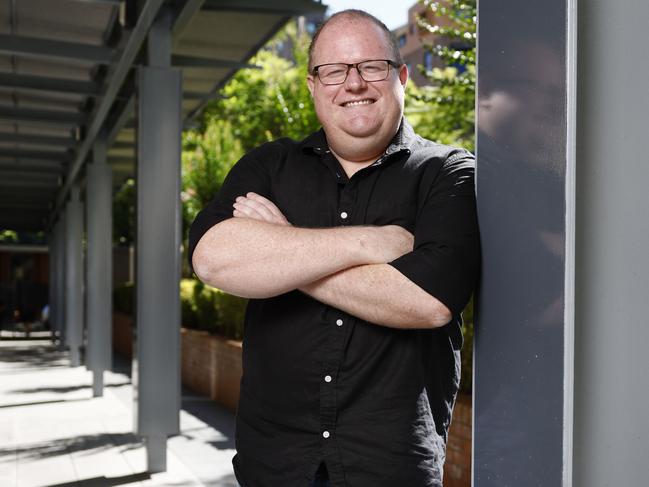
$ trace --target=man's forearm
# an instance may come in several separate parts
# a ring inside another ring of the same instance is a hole
[[[376,230],[371,227],[342,227],[322,229],[308,229],[274,224],[246,218],[233,218],[217,224],[202,237],[197,245],[193,255],[194,270],[202,281],[235,295],[253,298],[269,297],[290,291],[328,275],[353,266],[383,261],[390,258],[376,241]]]
[[[300,287],[301,291],[317,300],[372,323],[395,328],[430,328],[444,325],[450,321],[452,317],[447,307],[407,278],[392,266],[385,264],[363,265],[343,270]]]

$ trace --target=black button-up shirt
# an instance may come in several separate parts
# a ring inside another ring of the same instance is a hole
[[[197,242],[210,227],[232,216],[234,198],[252,191],[271,199],[294,226],[317,228],[354,225],[401,225],[415,235],[414,250],[389,263],[416,284],[444,303],[454,314],[451,323],[436,329],[397,329],[375,325],[320,302],[296,290],[272,298],[250,300],[245,317],[241,393],[237,414],[235,472],[242,487],[307,487],[321,461],[326,464],[332,487],[440,486],[448,428],[459,382],[461,337],[460,314],[474,289],[479,265],[479,244],[475,206],[473,155],[464,150],[436,144],[416,136],[405,120],[391,145],[376,162],[349,177],[329,149],[322,129],[298,143],[287,138],[263,145],[247,154],[233,167],[216,197],[197,217],[190,231],[190,257]]]

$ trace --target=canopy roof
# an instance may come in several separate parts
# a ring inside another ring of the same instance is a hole
[[[195,118],[226,82],[294,15],[323,12],[326,6],[314,0],[141,0],[0,0],[0,230],[35,231],[44,230],[53,216],[65,201],[72,184],[79,178],[97,136],[105,133],[109,144],[108,159],[120,181],[133,173],[135,155],[134,110],[135,104],[134,67],[141,62],[146,39],[153,21],[165,11],[171,20],[173,45],[172,66],[183,69],[183,115],[185,124]]]

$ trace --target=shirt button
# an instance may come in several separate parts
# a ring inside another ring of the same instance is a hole
[[[330,433],[328,431],[324,431],[322,434],[322,436],[326,439],[330,437]]]
[[[330,383],[332,381],[332,377],[330,375],[326,375],[324,378],[325,382]]]
[[[336,325],[338,326],[342,326],[343,324],[343,320],[341,319],[337,319],[336,321]]]
[[[347,212],[342,211],[340,215],[342,219],[346,219],[348,216]]]

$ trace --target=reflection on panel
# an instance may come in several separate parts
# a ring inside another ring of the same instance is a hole
[[[477,190],[483,254],[483,273],[477,311],[474,431],[475,439],[475,487],[557,487],[561,485],[563,448],[565,204],[566,93],[565,48],[565,0],[524,1],[516,0],[482,0],[479,5],[478,156]]]

